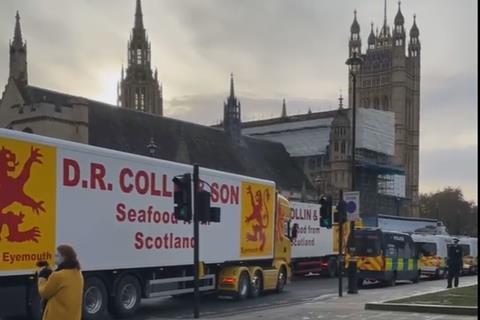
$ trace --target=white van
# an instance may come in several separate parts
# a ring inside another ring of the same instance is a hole
[[[463,252],[463,274],[476,274],[478,271],[478,238],[464,236],[460,237],[456,237],[459,239],[459,244],[462,248]]]
[[[419,234],[412,234],[412,238],[415,243],[416,248],[419,255],[419,267],[421,271],[421,275],[430,277],[443,278],[446,276],[447,272],[448,245],[452,243],[452,237],[445,235]]]

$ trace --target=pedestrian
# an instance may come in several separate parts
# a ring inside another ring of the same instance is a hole
[[[55,262],[57,266],[56,270],[52,271],[49,267],[43,267],[38,274],[38,287],[39,293],[45,304],[45,308],[43,312],[42,320],[81,320],[83,289],[83,278],[77,256],[73,248],[68,245],[59,245],[55,257]]]
[[[452,279],[454,279],[454,286],[458,288],[459,280],[459,276],[460,272],[463,267],[463,252],[461,246],[458,245],[459,239],[457,238],[453,238],[453,244],[449,246],[448,251],[447,265],[448,267],[448,279],[447,288],[452,288]]]

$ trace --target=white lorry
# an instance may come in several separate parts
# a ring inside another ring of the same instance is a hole
[[[173,177],[193,170],[191,166],[4,129],[0,129],[0,318],[19,313],[28,313],[31,318],[38,317],[39,302],[34,275],[37,261],[45,260],[53,264],[56,247],[64,243],[72,245],[77,252],[85,280],[83,307],[83,319],[104,319],[107,310],[121,316],[129,316],[135,312],[142,298],[175,295],[193,292],[193,224],[175,220],[173,197]],[[202,264],[201,291],[216,290],[223,294],[231,294],[240,299],[258,296],[262,290],[282,290],[291,274],[290,267],[291,243],[283,224],[290,211],[288,200],[277,194],[274,182],[201,168],[200,177],[204,189],[211,192],[211,205],[221,209],[221,222],[200,225],[200,259]]]
[[[298,225],[298,233],[297,237],[292,243],[292,270],[295,275],[305,275],[311,273],[315,273],[326,274],[331,277],[335,276],[337,272],[337,260],[338,252],[334,252],[334,238],[333,229],[328,229],[324,227],[320,227],[320,204],[298,202],[290,201],[291,211],[291,223]]]

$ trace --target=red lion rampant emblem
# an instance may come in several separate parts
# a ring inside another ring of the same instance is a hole
[[[38,239],[41,235],[38,226],[27,230],[20,230],[20,226],[23,224],[25,215],[21,212],[17,214],[10,211],[5,212],[6,208],[15,203],[31,208],[34,213],[38,214],[45,211],[43,201],[37,201],[25,193],[24,188],[30,178],[31,168],[34,163],[42,164],[40,149],[32,147],[30,151],[30,155],[24,164],[22,169],[16,178],[11,176],[19,164],[14,153],[3,146],[0,151],[0,233],[5,225],[8,229],[8,233],[6,240],[10,242],[20,242],[31,241],[38,242]]]
[[[245,222],[248,223],[253,220],[255,224],[252,227],[252,233],[247,233],[246,237],[247,241],[251,241],[255,242],[260,241],[259,250],[263,251],[265,245],[266,239],[265,230],[269,224],[269,213],[268,209],[267,204],[270,198],[270,194],[267,188],[262,195],[262,191],[258,190],[256,191],[254,196],[250,185],[247,188],[247,193],[250,198],[250,202],[253,209],[251,214],[246,218]],[[263,213],[265,209],[265,215]]]

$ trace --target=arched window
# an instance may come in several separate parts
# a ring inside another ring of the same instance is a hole
[[[342,140],[341,143],[341,153],[344,154],[346,153],[346,145],[344,140]]]
[[[137,57],[136,56],[137,61],[137,64],[142,64],[142,51],[141,49],[137,49],[136,53]]]

